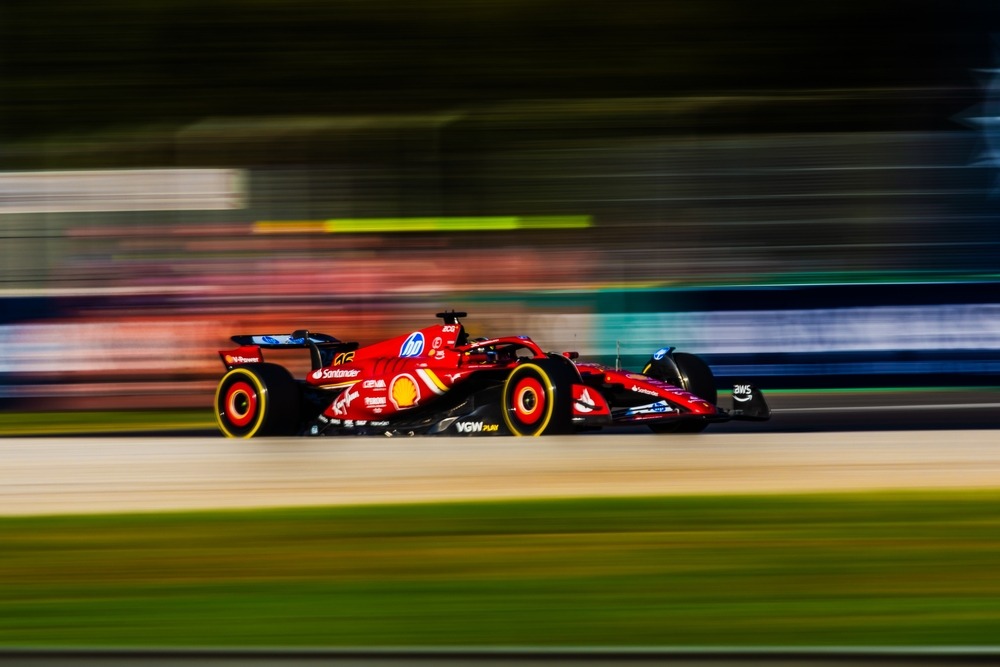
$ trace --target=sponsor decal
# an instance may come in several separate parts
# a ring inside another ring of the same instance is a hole
[[[390,395],[390,399],[397,409],[403,409],[413,407],[419,402],[420,398],[419,388],[414,378],[408,374],[403,374],[395,377],[392,381],[389,388]]]
[[[663,347],[656,351],[653,355],[653,360],[660,360],[664,358],[669,352],[671,348],[667,347]]]
[[[364,389],[386,389],[387,385],[385,379],[378,379],[376,380],[365,380],[362,385]]]
[[[455,333],[459,330],[457,325],[445,325],[440,329],[444,333]]]
[[[230,365],[235,364],[260,363],[262,360],[258,357],[247,357],[239,355],[232,355],[226,354],[225,359],[226,363]]]
[[[635,392],[655,396],[660,395],[655,391],[637,386],[636,384],[631,387],[631,391]]]
[[[349,352],[343,352],[336,355],[333,360],[333,365],[339,365],[353,361],[355,356],[354,350]]]
[[[263,343],[275,345],[280,344],[280,341],[272,336],[263,336],[261,339]]]
[[[314,371],[311,376],[314,379],[319,380],[342,379],[351,379],[356,377],[361,373],[361,369],[353,369],[331,368],[327,367]]]
[[[606,415],[610,416],[610,409],[600,391],[593,388],[578,384],[573,384],[573,402],[572,407],[574,419],[578,419],[580,416],[597,415]]]
[[[384,427],[389,425],[389,421],[372,421],[371,420],[370,425],[374,427]]]
[[[464,376],[464,373],[461,372],[457,373],[453,373],[445,374],[449,381],[453,383],[460,379]]]
[[[432,348],[436,350],[442,347],[443,343],[443,341],[441,337],[435,337],[432,342]]]
[[[344,415],[354,399],[358,398],[360,394],[358,391],[353,391],[349,388],[339,395],[332,405],[332,409],[336,415]]]
[[[656,413],[667,413],[674,412],[674,409],[665,401],[662,400],[654,403],[630,408],[626,413],[626,415],[632,415]]]
[[[410,334],[402,344],[399,353],[399,357],[418,357],[424,352],[425,340],[422,332],[417,331]]]
[[[387,398],[384,396],[367,396],[364,401],[366,407],[370,407],[377,406],[383,407],[387,405]]]
[[[455,425],[458,432],[463,433],[490,432],[496,432],[500,429],[498,424],[492,424],[481,422],[459,422]]]
[[[750,385],[746,384],[736,384],[733,388],[733,399],[739,402],[745,402],[751,400],[752,396],[752,389]]]

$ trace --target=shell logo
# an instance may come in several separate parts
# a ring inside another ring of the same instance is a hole
[[[412,407],[416,405],[420,399],[419,388],[414,378],[406,373],[393,378],[389,391],[391,400],[397,409],[402,409]]]

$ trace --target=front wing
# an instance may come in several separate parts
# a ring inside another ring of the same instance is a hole
[[[612,423],[616,425],[659,425],[683,421],[687,422],[694,421],[713,423],[727,422],[732,420],[755,421],[767,421],[770,417],[770,408],[761,390],[752,384],[734,384],[732,394],[732,409],[727,409],[701,401],[695,402],[672,400],[671,392],[665,392],[655,400],[625,407],[613,407],[611,411]]]

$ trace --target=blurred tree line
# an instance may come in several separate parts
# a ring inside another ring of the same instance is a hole
[[[682,129],[735,131],[838,129],[930,129],[953,126],[952,116],[976,101],[977,69],[991,65],[990,30],[996,28],[1000,5],[995,0],[909,1],[840,0],[833,2],[706,0],[365,0],[38,0],[0,4],[0,140],[192,122],[209,117],[240,117],[447,112],[521,100],[699,97],[722,94],[739,96],[740,114],[698,107],[683,116]],[[790,92],[842,90],[834,99]],[[872,90],[893,92],[871,98]]]

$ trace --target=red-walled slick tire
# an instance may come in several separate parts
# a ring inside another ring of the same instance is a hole
[[[296,431],[299,418],[299,390],[293,378],[285,368],[274,364],[253,364],[233,368],[220,380],[215,396],[216,420],[221,431],[226,437],[241,438],[274,435],[293,435]]]
[[[549,358],[534,360],[520,364],[513,369],[504,384],[502,394],[502,409],[505,425],[514,436],[532,436],[570,432],[572,427],[572,383],[578,379],[578,372],[558,359]]]

